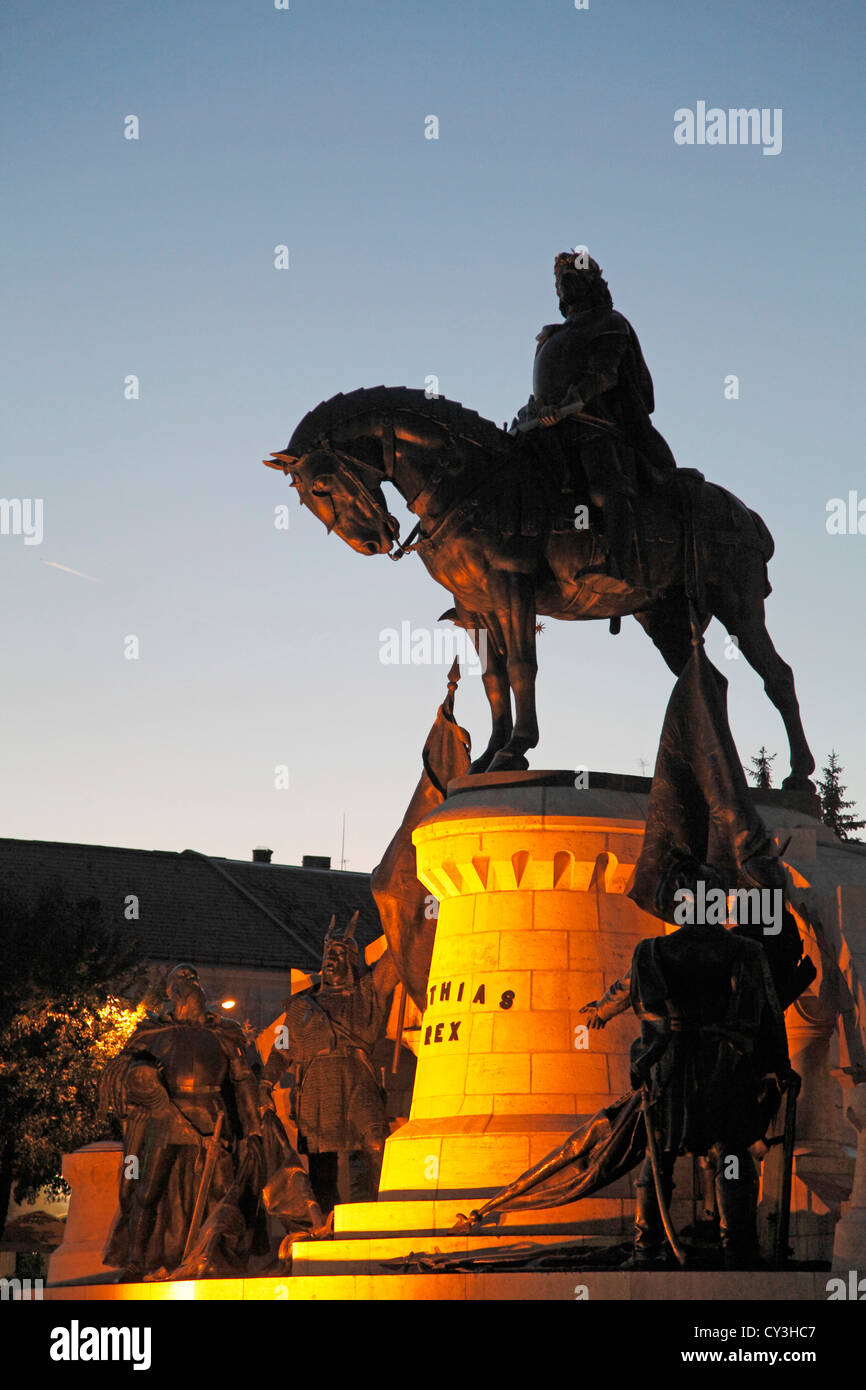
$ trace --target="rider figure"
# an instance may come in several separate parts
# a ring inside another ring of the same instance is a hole
[[[514,421],[512,433],[532,430],[534,442],[558,443],[566,459],[579,459],[585,474],[591,503],[603,509],[610,550],[612,576],[634,584],[639,578],[632,562],[637,520],[633,503],[641,484],[668,482],[677,467],[668,445],[649,420],[654,408],[653,384],[636,335],[626,318],[613,309],[612,299],[598,264],[585,251],[558,254],[555,261],[555,280],[563,324],[546,325],[538,335],[533,378],[533,393]],[[546,430],[555,430],[548,440]],[[535,433],[540,426],[546,435]]]

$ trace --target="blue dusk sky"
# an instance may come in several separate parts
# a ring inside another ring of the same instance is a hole
[[[728,3],[542,0],[292,0],[284,10],[269,0],[6,0],[2,21],[6,57],[4,162],[7,286],[3,498],[42,499],[42,535],[0,534],[4,594],[2,835],[247,856],[261,842],[287,863],[311,852],[339,857],[344,813],[347,868],[371,869],[394,831],[420,770],[420,749],[444,690],[447,665],[382,664],[382,630],[431,627],[451,601],[416,559],[361,558],[299,507],[284,478],[260,464],[320,399],[367,384],[422,386],[434,374],[442,392],[502,424],[529,396],[535,333],[558,317],[551,269],[556,252],[585,243],[603,267],[617,306],[635,326],[656,385],[656,422],[682,466],[696,467],[761,513],[776,539],[767,622],[776,647],[795,670],[805,727],[820,767],[835,747],[852,797],[866,809],[866,749],[863,735],[865,534],[828,534],[831,499],[866,503],[863,437],[863,70],[866,12],[859,0],[732,0]],[[634,621],[612,638],[605,623],[547,623],[539,641],[540,743],[531,764],[639,773],[652,765],[673,676]],[[725,659],[725,631],[713,622],[707,651],[728,678],[732,727],[744,762],[766,744],[780,782],[788,767],[782,722],[744,659]],[[781,111],[781,146],[677,144],[675,112],[699,106]],[[489,734],[481,681],[465,677],[456,710],[480,750]],[[290,529],[275,528],[275,506],[291,502]],[[278,245],[289,247],[289,269],[274,268]],[[275,787],[275,767],[288,768],[288,789]],[[740,397],[726,399],[725,378],[735,375]]]

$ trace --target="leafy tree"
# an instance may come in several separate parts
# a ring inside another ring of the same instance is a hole
[[[851,840],[855,837],[850,833],[864,828],[866,821],[857,819],[846,812],[856,804],[852,800],[844,800],[844,793],[847,787],[839,781],[843,768],[838,762],[835,750],[829,755],[829,764],[822,770],[824,780],[817,783],[822,809],[822,819],[841,840]]]
[[[747,774],[753,781],[756,787],[761,790],[769,790],[772,786],[772,770],[771,765],[778,754],[769,755],[766,748],[762,746],[757,757],[752,757],[750,761],[753,767],[747,770]]]
[[[97,1076],[107,1060],[120,1050],[144,1010],[136,1006],[145,985],[139,943],[107,924],[98,899],[73,901],[59,884],[29,903],[7,892],[0,896],[0,1233],[4,1227],[13,1190],[16,1201],[32,1201],[42,1187],[57,1195],[66,1190],[60,1174],[62,1155],[97,1138],[105,1129],[98,1117]]]

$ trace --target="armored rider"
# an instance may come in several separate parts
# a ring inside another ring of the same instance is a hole
[[[635,553],[639,534],[636,501],[641,485],[669,482],[677,467],[670,448],[649,420],[654,408],[653,384],[636,333],[625,317],[614,309],[611,295],[598,263],[583,250],[558,254],[554,266],[557,295],[564,323],[546,325],[537,336],[532,395],[512,424],[512,433],[533,432],[532,444],[557,452],[562,461],[583,466],[591,504],[602,509],[609,546],[611,577],[633,584],[641,581]]]

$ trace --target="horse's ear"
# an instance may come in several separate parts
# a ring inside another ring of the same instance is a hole
[[[286,474],[298,465],[298,458],[291,454],[280,452],[272,452],[271,459],[262,460],[265,465],[276,469],[280,469]]]

